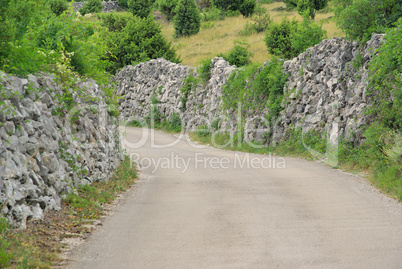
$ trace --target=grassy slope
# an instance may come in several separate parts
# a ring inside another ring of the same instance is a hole
[[[262,63],[271,57],[267,51],[264,41],[264,34],[262,33],[249,36],[240,36],[239,33],[250,19],[240,16],[234,17],[228,17],[223,21],[218,21],[212,22],[216,25],[212,28],[206,29],[202,29],[198,34],[193,36],[175,39],[173,37],[174,30],[173,23],[162,23],[162,30],[165,37],[176,45],[178,54],[181,55],[183,65],[197,66],[200,60],[207,58],[211,58],[215,56],[219,53],[224,53],[230,50],[233,46],[233,40],[244,40],[251,45],[250,50],[254,55],[252,59],[253,63]],[[281,11],[273,11],[271,10],[285,5],[283,2],[275,2],[275,3],[263,5],[268,11],[273,22],[280,22],[285,17],[291,20],[294,18],[301,20],[300,15],[295,11],[291,12]],[[337,28],[334,21],[331,19],[327,22],[323,23],[323,27],[327,32],[328,39],[330,38],[342,35],[341,31]],[[331,13],[316,14],[316,21],[326,20],[335,14]]]

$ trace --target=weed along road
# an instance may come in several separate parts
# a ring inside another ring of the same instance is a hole
[[[126,128],[124,145],[128,153],[139,165],[140,178],[134,187],[88,240],[73,251],[68,268],[267,268],[402,268],[402,214],[401,205],[379,193],[362,179],[319,163],[292,158],[285,158],[228,151],[192,144],[185,137],[150,130],[146,131],[136,128]]]

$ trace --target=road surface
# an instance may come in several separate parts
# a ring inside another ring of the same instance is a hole
[[[72,261],[66,268],[153,268],[345,268],[402,268],[402,205],[379,193],[362,179],[318,163],[292,158],[283,158],[226,151],[208,147],[200,148],[188,142],[183,137],[179,142],[177,136],[156,131],[153,139],[139,128],[126,128],[127,152],[139,165],[140,179],[113,212],[84,244],[75,249],[70,257]]]

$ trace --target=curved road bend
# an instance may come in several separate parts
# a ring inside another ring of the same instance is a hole
[[[149,139],[139,148],[126,150],[141,164],[140,180],[113,211],[112,216],[106,219],[101,227],[91,235],[88,241],[74,250],[68,268],[141,268],[336,268],[402,268],[402,208],[400,204],[382,195],[360,178],[331,168],[321,164],[293,158],[282,158],[226,151],[208,147],[201,149],[191,146],[184,138],[175,145],[167,148],[156,148]],[[125,132],[131,148],[143,134],[141,129],[127,128]],[[177,136],[156,131],[154,143],[160,145],[173,142]]]

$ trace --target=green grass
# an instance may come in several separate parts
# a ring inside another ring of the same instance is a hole
[[[241,40],[250,44],[250,52],[254,54],[251,59],[252,63],[256,63],[261,64],[271,58],[267,50],[264,40],[264,33],[255,34],[248,36],[243,36],[239,34],[246,24],[251,20],[240,15],[233,17],[227,17],[223,20],[203,23],[204,27],[202,27],[199,33],[190,37],[174,38],[173,36],[174,32],[173,23],[162,22],[162,32],[165,37],[176,45],[178,55],[180,55],[184,65],[197,66],[204,58],[212,58],[221,53],[226,54],[233,46],[234,40]],[[301,16],[295,11],[275,11],[275,9],[285,5],[282,1],[262,5],[267,9],[271,19],[275,22],[279,22],[285,17],[291,20],[294,18],[300,21],[302,20]],[[318,22],[323,22],[323,27],[327,32],[328,38],[343,36],[343,34],[337,27],[333,19],[334,14],[329,9],[326,13],[318,13],[315,20]]]

